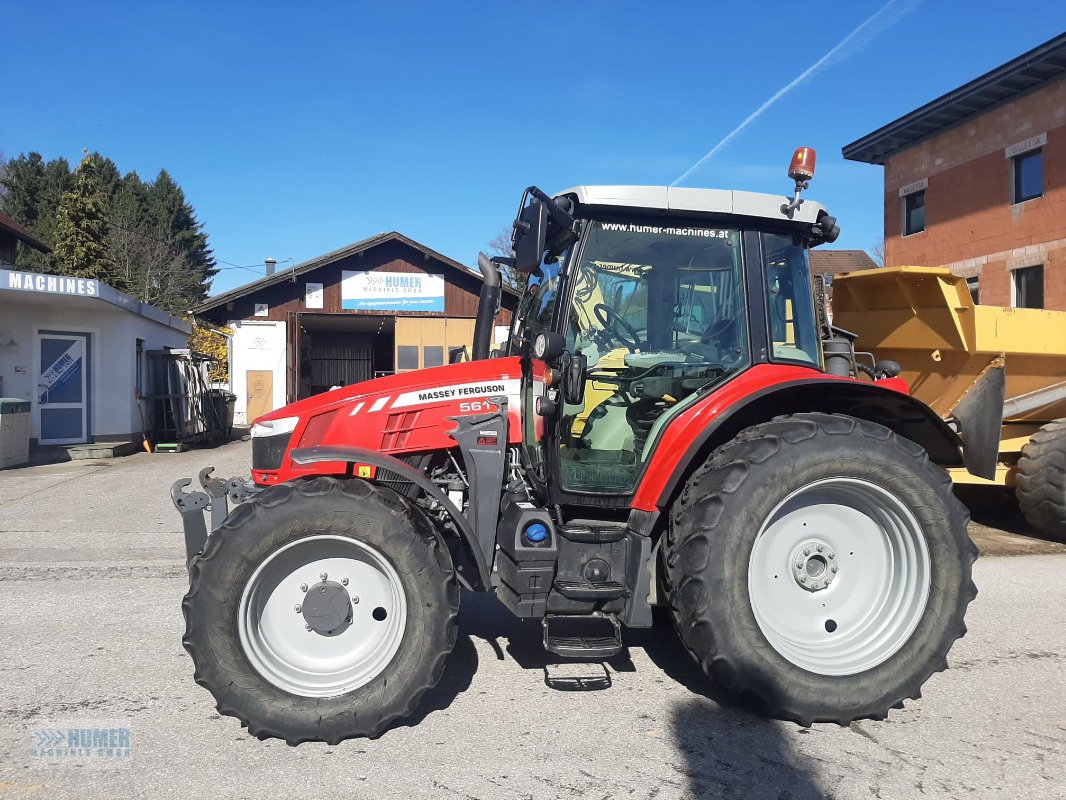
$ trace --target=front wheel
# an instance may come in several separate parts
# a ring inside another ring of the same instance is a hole
[[[672,512],[666,547],[671,609],[682,641],[711,678],[731,692],[762,707],[767,713],[806,724],[829,720],[845,725],[860,717],[881,718],[907,698],[916,698],[931,673],[946,668],[949,648],[965,632],[964,611],[976,592],[970,576],[977,550],[967,536],[967,511],[954,497],[947,475],[929,462],[923,449],[883,427],[841,415],[800,414],[752,427],[714,453],[688,483]]]
[[[215,696],[219,712],[237,717],[256,737],[280,737],[293,744],[314,739],[334,743],[353,736],[379,736],[390,724],[412,712],[426,690],[436,684],[457,635],[458,591],[448,550],[422,511],[389,489],[362,481],[321,478],[271,487],[235,511],[190,566],[190,589],[183,604],[187,627],[183,642],[196,664],[196,680]]]

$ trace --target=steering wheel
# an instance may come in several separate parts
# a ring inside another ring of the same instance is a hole
[[[700,343],[711,344],[726,337],[726,333],[731,334],[729,338],[735,340],[735,336],[736,320],[731,318],[725,318],[712,323],[704,332],[700,337]]]
[[[720,352],[721,361],[723,366],[730,366],[738,362],[741,356],[739,352],[738,321],[732,318],[725,318],[717,321],[709,326],[699,339],[700,343],[717,347]]]
[[[642,342],[637,331],[616,312],[608,306],[602,303],[598,303],[593,308],[594,314],[605,330],[621,343],[626,346],[631,353],[635,353],[642,348]]]

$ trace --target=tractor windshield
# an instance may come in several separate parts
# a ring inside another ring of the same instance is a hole
[[[696,399],[699,390],[720,384],[749,364],[740,232],[734,229],[594,222],[589,229],[579,262],[568,271],[575,286],[566,319],[568,351],[585,355],[588,364],[584,403],[563,407],[561,437],[561,479],[564,490],[623,494],[632,490],[641,467],[665,423]]]

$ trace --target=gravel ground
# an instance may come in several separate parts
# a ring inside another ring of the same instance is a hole
[[[191,662],[181,646],[180,600],[185,588],[180,523],[166,496],[170,481],[213,462],[221,475],[237,474],[248,464],[248,444],[234,443],[209,451],[27,468],[0,473],[0,629],[6,657],[0,663],[0,797],[298,797],[321,794],[322,785],[345,797],[602,798],[758,797],[762,798],[1066,797],[1066,558],[1060,545],[1014,533],[1025,528],[993,499],[975,515],[974,537],[985,553],[1035,553],[1019,557],[988,556],[975,566],[980,593],[968,616],[969,634],[952,650],[951,670],[931,678],[921,699],[883,721],[805,729],[759,718],[720,702],[667,627],[627,634],[626,651],[603,667],[549,664],[539,644],[539,627],[514,620],[491,596],[464,594],[458,643],[441,682],[412,719],[375,741],[355,740],[336,747],[314,744],[294,748],[250,738],[234,719],[218,716],[208,693],[193,683]],[[129,757],[104,763],[32,758],[30,751],[44,731],[73,727],[128,728],[131,746]],[[601,691],[567,692],[547,688],[544,675],[590,675],[605,669],[612,685]]]

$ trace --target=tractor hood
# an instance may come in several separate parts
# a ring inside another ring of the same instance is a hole
[[[521,376],[520,358],[515,357],[459,363],[389,375],[339,388],[301,400],[270,412],[256,419],[256,423],[297,416],[306,417],[317,415],[362,400],[374,405],[383,402],[379,409],[391,404],[389,400],[409,393],[433,390],[455,390],[455,397],[488,396],[475,391],[480,387],[466,385],[498,381],[518,380]],[[497,390],[495,394],[506,394],[506,390]]]
[[[293,463],[288,453],[299,447],[346,445],[397,455],[444,450],[456,446],[449,434],[456,426],[453,417],[487,413],[497,409],[491,399],[505,397],[509,414],[509,441],[519,443],[521,428],[519,422],[521,374],[521,358],[511,357],[466,362],[387,376],[330,391],[286,406],[259,417],[253,426],[253,479],[262,485],[297,478],[305,468]]]

